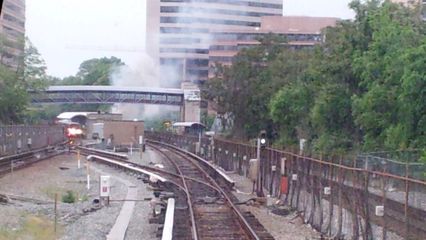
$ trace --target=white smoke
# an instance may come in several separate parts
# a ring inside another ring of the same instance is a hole
[[[158,66],[147,54],[141,54],[140,60],[138,62],[135,66],[130,66],[126,65],[119,67],[116,71],[111,74],[111,77],[113,86],[122,87],[148,87],[157,88],[162,87],[160,81]],[[113,113],[122,113],[124,119],[131,120],[135,119],[144,120],[161,116],[165,110],[172,110],[176,111],[176,107],[169,107],[161,106],[161,113],[159,105],[126,104],[115,104],[112,110]],[[174,76],[173,72],[169,71],[168,74]]]

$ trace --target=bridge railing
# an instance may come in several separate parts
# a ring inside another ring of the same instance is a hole
[[[323,156],[317,157],[300,155],[294,152],[268,148],[261,156],[261,171],[264,177],[262,184],[267,194],[279,198],[301,213],[304,219],[320,232],[335,236],[344,236],[354,239],[378,239],[396,234],[407,239],[426,239],[426,181],[413,178],[409,168],[402,174],[396,175],[382,167],[378,172],[375,168],[363,167],[358,157],[332,156]],[[167,133],[146,132],[147,138],[171,144],[195,153],[209,160],[227,171],[231,171],[240,175],[247,176],[249,168],[249,160],[256,158],[256,146],[219,139],[200,138],[193,136],[186,136]],[[384,210],[381,217],[382,206]],[[285,166],[281,163],[285,161]]]
[[[47,146],[62,142],[66,139],[62,127],[58,126],[42,125],[9,125],[7,126],[0,126],[0,156],[15,154],[20,152],[24,152],[33,149],[42,148]]]

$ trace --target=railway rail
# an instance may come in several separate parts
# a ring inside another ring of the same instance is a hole
[[[7,173],[11,172],[14,170],[20,169],[28,166],[42,160],[50,158],[57,155],[62,153],[54,151],[57,146],[50,146],[48,147],[40,148],[25,152],[7,156],[0,157],[0,177]],[[62,143],[58,145],[64,145]]]
[[[208,162],[191,153],[182,150],[170,145],[153,141],[148,141],[148,145],[161,153],[173,166],[176,172],[181,176],[183,181],[189,209],[192,228],[193,239],[274,239],[253,216],[246,212],[242,213],[234,203],[232,196],[228,191],[234,186],[234,182],[228,176]],[[209,188],[198,182],[206,182],[213,187]],[[179,219],[180,214],[176,216],[175,222],[180,222],[186,219]],[[188,178],[193,179],[197,179],[200,181],[188,181]]]
[[[161,184],[169,188],[175,188],[175,199],[173,235],[173,239],[192,239],[197,240],[201,239],[205,240],[212,239],[274,239],[254,217],[254,216],[247,212],[242,213],[234,203],[235,201],[229,193],[235,183],[220,170],[216,168],[208,162],[190,153],[169,145],[153,141],[150,141],[146,143],[152,148],[162,154],[167,161],[172,165],[175,171],[169,171],[153,167],[143,165],[128,161],[126,155],[82,147],[78,147],[82,154],[95,161],[101,161],[102,163],[128,170],[145,176],[151,180],[153,176]]]

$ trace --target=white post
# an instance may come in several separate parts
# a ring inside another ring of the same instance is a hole
[[[130,146],[130,155],[133,155],[133,143],[131,143]]]
[[[81,165],[80,152],[80,150],[78,150],[77,153],[78,169],[80,169]]]
[[[143,142],[143,137],[141,134],[139,137],[139,141],[140,151],[139,149],[140,153],[140,157],[142,161],[143,153],[143,144],[144,140]]]
[[[87,188],[89,191],[90,187],[90,167],[89,163],[90,164],[89,160],[87,160]]]
[[[288,160],[284,157],[285,158],[281,158],[281,175],[284,176],[285,174],[286,160]]]
[[[298,154],[303,155],[306,141],[306,139],[300,139],[299,142],[299,147],[300,153]]]
[[[201,129],[199,133],[198,146],[198,154],[202,154],[200,153],[201,149],[201,137],[202,133],[201,135]]]

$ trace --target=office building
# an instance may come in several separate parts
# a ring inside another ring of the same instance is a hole
[[[283,4],[282,0],[235,0],[231,1],[225,0],[148,0],[147,5],[147,52],[154,60],[160,66],[159,71],[162,85],[167,87],[179,84],[186,81],[197,83],[202,83],[208,79],[210,51],[210,47],[213,41],[212,33],[216,33],[225,29],[231,31],[253,31],[257,29],[261,26],[261,20],[263,16],[281,16],[283,11]]]
[[[0,63],[12,68],[16,69],[21,61],[24,49],[25,27],[25,0],[4,0],[0,17],[0,33],[1,37],[0,42],[1,46],[0,53]]]
[[[244,30],[235,29],[217,30],[213,30],[211,33],[213,40],[209,50],[209,59],[210,71],[215,64],[219,63],[223,65],[231,65],[234,57],[241,49],[251,47],[259,44],[258,38],[269,33],[277,34],[287,38],[288,44],[294,48],[312,47],[316,44],[321,43],[323,38],[322,34],[322,30],[327,27],[335,26],[338,20],[337,18],[321,17],[286,16],[266,16],[261,18],[261,22],[260,26],[254,29]],[[212,77],[212,73],[211,70],[209,76]]]

